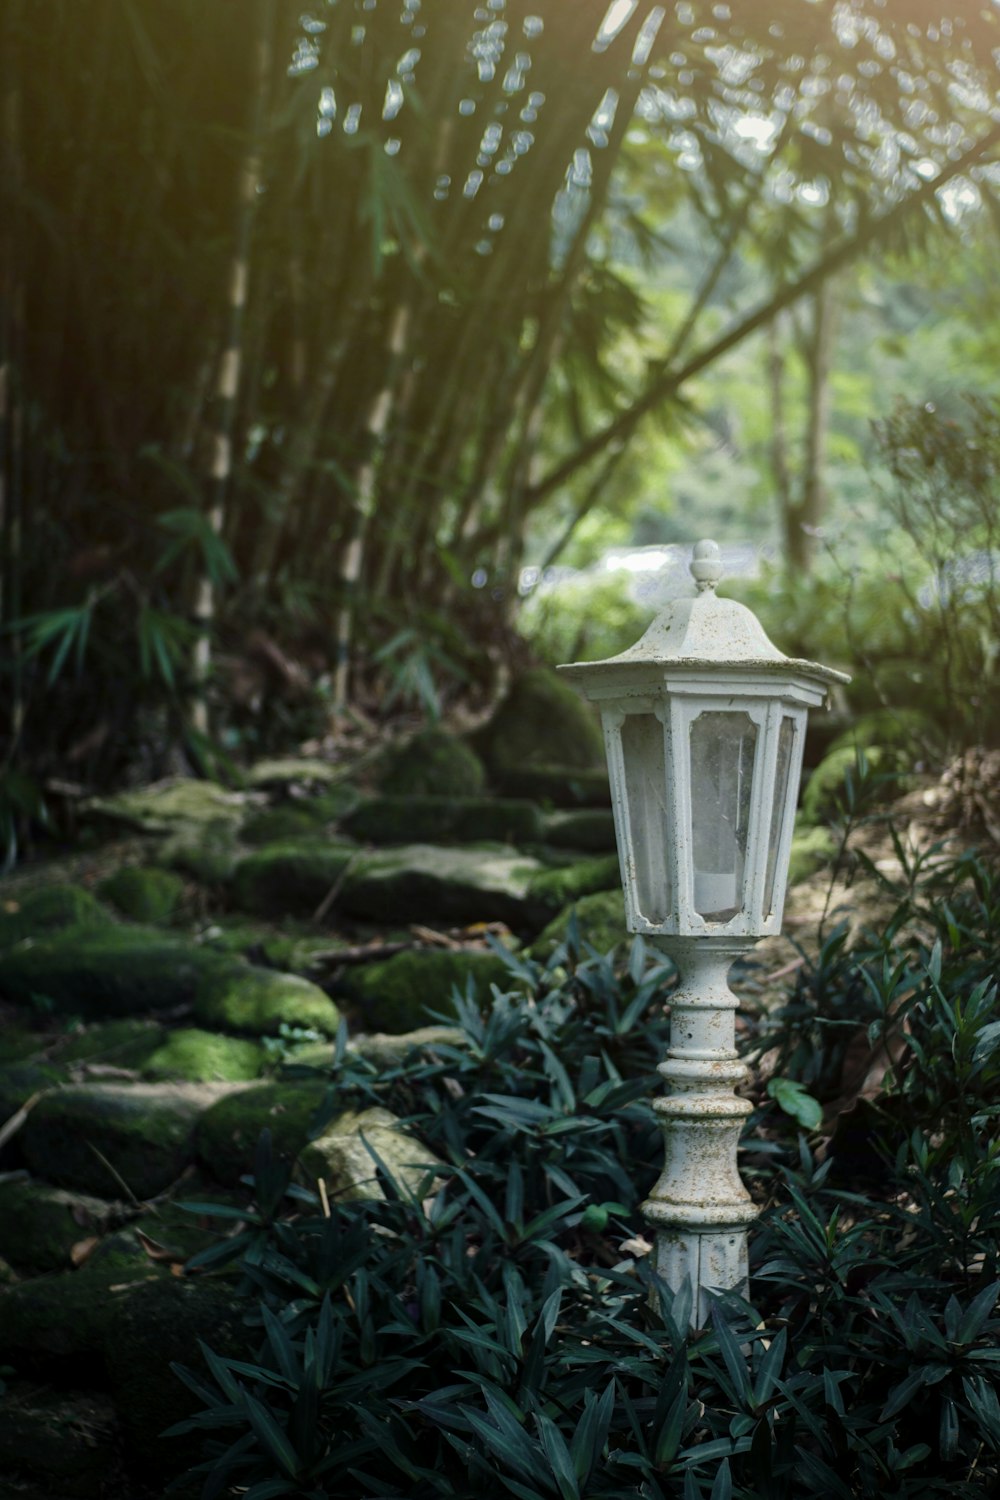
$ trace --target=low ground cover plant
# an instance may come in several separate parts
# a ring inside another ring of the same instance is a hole
[[[545,965],[510,954],[521,994],[495,994],[485,1012],[469,995],[457,1000],[462,1043],[416,1054],[381,1074],[337,1044],[316,1129],[344,1108],[380,1103],[402,1116],[429,1153],[423,1190],[406,1194],[371,1153],[383,1198],[332,1204],[297,1186],[262,1137],[252,1175],[253,1206],[190,1269],[237,1279],[258,1344],[253,1359],[223,1358],[207,1348],[181,1372],[200,1407],[178,1430],[204,1432],[203,1496],[489,1500],[668,1500],[793,1500],[802,1495],[983,1497],[1000,1481],[999,1150],[994,1135],[1000,1100],[1000,1022],[995,1019],[1000,880],[994,861],[974,855],[911,859],[904,849],[894,917],[851,949],[835,925],[777,1009],[745,1017],[748,1046],[824,1111],[824,1131],[807,1137],[763,1089],[744,1143],[744,1167],[763,1208],[752,1242],[752,1303],[721,1297],[706,1330],[688,1334],[688,1294],[673,1296],[651,1269],[638,1206],[656,1176],[662,1145],[650,1106],[665,1045],[671,973],[636,944],[625,972],[581,943],[575,927]]]

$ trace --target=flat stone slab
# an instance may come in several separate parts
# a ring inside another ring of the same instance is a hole
[[[345,776],[344,767],[313,757],[276,757],[259,761],[249,768],[245,774],[247,785],[253,788],[282,787],[290,784],[313,783],[329,787],[343,781]]]
[[[12,1001],[31,1004],[41,996],[59,1010],[87,1018],[104,1018],[173,1007],[191,1002],[200,980],[220,962],[218,956],[187,941],[150,929],[127,926],[73,928],[51,937],[27,938],[0,954],[0,994]]]
[[[545,870],[539,861],[502,846],[488,849],[446,848],[425,844],[415,844],[358,857],[347,872],[338,907],[348,914],[387,923],[448,921],[461,924],[498,921],[517,927],[532,919],[531,882]]]
[[[248,1033],[254,1036],[277,1035],[282,1025],[304,1028],[332,1036],[336,1034],[340,1019],[339,1009],[319,986],[298,975],[231,962],[216,973],[209,974],[199,986],[194,999],[194,1015],[203,1027]]]
[[[238,824],[244,816],[247,800],[245,794],[232,792],[210,781],[184,778],[170,778],[140,789],[122,792],[111,797],[91,799],[84,807],[85,813],[109,819],[144,833],[163,834],[174,832],[185,825],[223,823]]]
[[[274,917],[282,914],[311,916],[322,904],[357,855],[356,847],[349,842],[324,839],[318,835],[311,839],[263,846],[238,861],[233,872],[231,891],[233,900],[240,908]]]
[[[576,850],[586,853],[603,853],[616,851],[616,842],[613,813],[610,808],[583,808],[552,813],[545,819],[544,838],[545,842],[555,847]]]
[[[91,1236],[101,1236],[122,1219],[120,1205],[87,1195],[69,1192],[29,1177],[27,1173],[17,1172],[0,1176],[0,1255],[17,1270],[28,1275],[70,1269],[72,1248]]]
[[[365,802],[344,820],[344,828],[359,841],[387,845],[421,842],[464,844],[491,841],[513,845],[539,843],[545,837],[545,821],[538,806],[529,800],[479,797],[385,795]]]
[[[94,1083],[54,1088],[33,1106],[22,1132],[22,1148],[29,1167],[38,1176],[56,1185],[104,1197],[147,1199],[166,1189],[195,1158],[194,1131],[198,1118],[223,1095],[241,1084],[140,1083],[120,1084]]]
[[[348,972],[348,992],[363,1008],[367,1024],[389,1033],[406,1033],[427,1022],[430,1014],[454,1015],[453,992],[456,988],[464,995],[469,979],[480,1002],[487,1002],[493,983],[503,990],[514,988],[515,979],[501,957],[485,949],[425,949],[406,951]]]

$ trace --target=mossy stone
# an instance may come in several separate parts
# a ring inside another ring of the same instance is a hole
[[[106,1396],[79,1392],[58,1392],[15,1383],[6,1393],[0,1412],[0,1470],[10,1487],[4,1493],[12,1500],[98,1500],[111,1493],[120,1476],[119,1429],[114,1406]]]
[[[309,841],[268,845],[241,859],[235,867],[232,889],[233,900],[243,909],[266,914],[313,914],[343,875],[356,851],[354,845],[317,839]]]
[[[90,1235],[102,1235],[114,1224],[120,1211],[112,1203],[90,1196],[72,1193],[18,1173],[0,1181],[0,1254],[16,1269],[29,1275],[70,1269],[72,1248]]]
[[[64,1086],[46,1093],[32,1109],[22,1133],[24,1156],[33,1173],[54,1184],[101,1196],[131,1194],[137,1199],[148,1199],[168,1187],[194,1158],[194,1125],[200,1114],[216,1100],[223,1085],[189,1084],[92,1084]]]
[[[537,874],[530,883],[529,897],[540,910],[556,914],[566,905],[588,895],[598,892],[620,890],[620,871],[617,856],[607,855],[577,861],[569,865]]]
[[[293,785],[311,785],[326,787],[340,782],[344,775],[343,768],[317,758],[288,756],[270,758],[258,761],[245,772],[246,784],[252,788],[286,788]]]
[[[205,1169],[219,1182],[233,1186],[252,1169],[255,1150],[261,1131],[269,1129],[275,1154],[292,1160],[297,1157],[309,1138],[311,1124],[325,1094],[324,1083],[269,1081],[226,1094],[200,1116],[195,1131],[197,1155]]]
[[[124,1018],[119,1020],[91,1023],[78,1027],[57,1042],[50,1053],[51,1061],[64,1068],[90,1064],[104,1065],[126,1069],[138,1069],[162,1043],[167,1034],[164,1027],[148,1019]]]
[[[243,851],[238,841],[235,822],[228,820],[193,828],[186,827],[166,838],[153,857],[158,865],[170,871],[176,871],[210,888],[225,886],[232,878],[237,862]]]
[[[590,945],[599,953],[603,954],[614,949],[624,951],[631,942],[632,936],[626,928],[623,892],[619,889],[603,891],[584,896],[561,911],[544,929],[532,945],[531,956],[546,962],[557,946],[566,940],[571,915],[575,912],[581,941]]]
[[[200,979],[220,963],[219,957],[179,937],[168,936],[153,928],[118,926],[106,928],[74,928],[48,939],[22,942],[0,954],[0,994],[23,1003],[39,997],[60,1012],[98,1018],[173,1007],[191,1002]]]
[[[351,915],[391,923],[444,921],[458,923],[501,921],[517,927],[532,919],[533,906],[529,901],[529,885],[543,868],[538,861],[501,846],[484,849],[410,845],[360,856],[347,874],[340,900],[341,910]]]
[[[613,814],[610,809],[598,808],[583,808],[552,813],[545,819],[544,838],[546,843],[558,848],[575,850],[586,853],[602,853],[616,851],[616,840]]]
[[[397,1034],[384,1032],[358,1035],[348,1039],[347,1053],[363,1058],[379,1071],[389,1070],[398,1066],[409,1056],[418,1052],[467,1047],[468,1041],[464,1032],[458,1027],[439,1024],[432,1024]],[[297,1065],[304,1065],[319,1069],[329,1069],[334,1052],[330,1042],[318,1043],[306,1043],[296,1048],[289,1061]]]
[[[830,830],[824,826],[804,826],[796,828],[793,836],[787,882],[788,888],[807,881],[831,863],[836,853],[836,842]]]
[[[101,898],[115,906],[123,915],[135,921],[157,925],[169,923],[176,913],[184,888],[182,878],[170,871],[154,867],[126,866],[118,870],[97,888]]]
[[[555,762],[547,765],[518,766],[514,765],[497,768],[493,773],[495,782],[503,794],[513,797],[532,799],[542,804],[562,808],[590,807],[611,808],[610,783],[606,767],[595,769],[565,766]]]
[[[306,1185],[312,1186],[320,1179],[324,1180],[330,1200],[345,1201],[385,1198],[379,1176],[376,1155],[404,1193],[419,1194],[428,1184],[428,1178],[441,1163],[430,1151],[402,1127],[397,1117],[387,1110],[376,1106],[357,1112],[349,1111],[339,1116],[322,1135],[306,1145],[300,1154],[296,1174]]]
[[[603,737],[593,710],[572,688],[549,669],[540,667],[529,670],[517,677],[486,727],[477,737],[477,747],[492,772],[507,767],[558,765],[596,771],[605,764]]]
[[[242,1082],[257,1079],[266,1060],[266,1052],[259,1043],[243,1038],[227,1036],[197,1028],[183,1028],[169,1033],[165,1040],[145,1061],[141,1070],[144,1077],[152,1081],[175,1080],[194,1082]]]
[[[217,1028],[259,1036],[277,1034],[282,1025],[312,1029],[331,1036],[336,1034],[340,1018],[336,1005],[319,987],[301,976],[232,962],[210,974],[199,988],[194,1001],[195,1018],[206,1028]]]
[[[349,993],[362,1005],[368,1025],[393,1035],[408,1032],[427,1022],[430,1013],[454,1015],[452,993],[455,986],[464,994],[470,977],[477,994],[484,999],[489,996],[491,983],[503,989],[513,988],[515,983],[510,971],[498,955],[482,950],[444,950],[429,949],[402,952],[387,959],[368,964],[351,975]]]
[[[114,926],[114,918],[89,890],[73,884],[62,884],[38,888],[20,897],[6,900],[0,913],[0,949],[27,939],[48,937],[71,928],[105,928]]]
[[[394,747],[385,754],[379,767],[378,786],[382,794],[398,796],[419,795],[461,796],[476,797],[482,791],[485,781],[485,771],[480,759],[467,744],[442,729],[432,728],[421,731],[401,746]]]
[[[0,1028],[0,1067],[29,1060],[35,1057],[49,1046],[52,1040],[51,1034],[18,1023],[8,1022]]]
[[[836,815],[838,803],[843,800],[848,772],[856,778],[857,753],[853,744],[842,744],[837,748],[831,749],[809,777],[801,799],[800,821],[809,825],[819,825]],[[865,752],[869,768],[874,774],[885,770],[887,763],[886,752],[874,745]]]
[[[313,967],[313,955],[319,952],[329,952],[336,944],[329,935],[317,933],[315,927],[302,925],[287,918],[279,927],[248,921],[242,917],[221,917],[199,935],[199,942],[213,951],[247,958],[251,961],[294,973],[309,973]]]
[[[32,1099],[63,1083],[65,1076],[64,1070],[48,1062],[28,1061],[0,1067],[0,1124],[7,1122]],[[23,1140],[23,1130],[13,1136],[3,1150],[3,1157],[20,1159]]]
[[[245,843],[255,846],[292,842],[298,839],[315,837],[319,829],[319,822],[309,810],[309,803],[268,808],[255,813],[246,821],[241,830],[241,836]]]
[[[399,844],[416,842],[461,843],[488,841],[510,844],[532,843],[542,840],[545,827],[541,812],[537,805],[522,799],[472,798],[441,796],[386,796],[365,802],[345,820],[345,830],[360,841],[381,844]]]
[[[175,778],[138,789],[121,792],[111,797],[92,799],[84,808],[85,814],[120,823],[144,833],[157,834],[173,833],[186,825],[206,826],[218,823],[239,824],[244,814],[246,797],[206,780]]]

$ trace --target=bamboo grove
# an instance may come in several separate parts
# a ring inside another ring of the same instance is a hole
[[[961,173],[988,191],[998,143],[995,12],[988,6],[892,0],[790,0],[771,6],[590,0],[316,0],[309,12],[279,0],[5,0],[0,17],[0,406],[5,796],[20,764],[90,782],[121,769],[147,710],[196,750],[227,727],[219,666],[256,644],[328,683],[332,710],[377,705],[394,670],[466,681],[503,639],[513,616],[527,524],[546,505],[563,535],[605,486],[628,481],[631,435],[647,415],[673,420],[702,371],[800,297],[818,296],[827,273],[878,244],[920,234],[942,211],[941,187]],[[657,326],[643,300],[641,268],[673,262],[682,295],[672,326]],[[768,275],[765,301],[741,306],[733,268],[752,258]],[[678,249],[673,226],[693,225],[699,252]]]

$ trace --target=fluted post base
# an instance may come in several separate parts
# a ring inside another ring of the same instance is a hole
[[[756,941],[751,937],[657,938],[652,941],[678,965],[681,984],[671,997],[671,1039],[667,1057],[658,1069],[670,1092],[653,1103],[665,1131],[665,1169],[641,1209],[656,1238],[655,1267],[675,1292],[689,1278],[692,1290],[691,1327],[703,1327],[709,1312],[708,1291],[737,1290],[746,1295],[748,1278],[747,1229],[758,1212],[737,1172],[737,1148],[742,1125],[752,1106],[733,1092],[749,1073],[735,1049],[735,1011],[738,1001],[726,982],[731,963]]]

